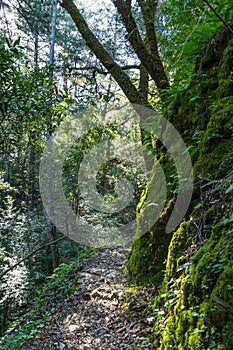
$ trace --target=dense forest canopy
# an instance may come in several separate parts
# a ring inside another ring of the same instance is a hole
[[[64,284],[81,258],[94,252],[95,241],[72,239],[52,221],[43,199],[40,165],[48,145],[71,120],[78,122],[84,118],[89,128],[75,138],[68,150],[61,169],[62,181],[58,184],[75,218],[80,217],[91,225],[97,242],[100,236],[102,245],[120,244],[116,238],[122,229],[133,222],[135,235],[126,263],[130,283],[157,287],[149,308],[153,319],[151,344],[156,349],[212,349],[225,350],[233,348],[232,251],[232,137],[233,81],[232,74],[233,40],[233,4],[226,0],[162,0],[107,0],[103,1],[43,0],[0,0],[1,25],[0,30],[0,264],[1,268],[0,305],[0,332],[2,336],[1,346],[5,349],[17,349],[24,338],[29,340],[38,330],[38,308],[47,302],[46,295],[57,287],[56,302],[60,303],[78,288],[78,282]],[[91,155],[99,144],[106,144],[107,148],[97,148],[97,152],[105,154],[105,162],[98,161],[80,183],[82,165],[92,161]],[[112,155],[115,150],[121,151],[130,139],[141,151],[138,159],[133,152],[122,159]],[[175,206],[181,191],[192,178],[187,208]],[[122,210],[110,211],[111,203],[120,201],[118,191],[122,192],[125,201],[132,197]],[[83,193],[90,190],[90,181],[95,182],[96,197],[87,200]],[[166,229],[170,216],[177,211],[176,217],[182,216],[170,231]],[[51,174],[46,194],[56,181],[47,165],[44,179]],[[29,326],[18,331],[24,321],[25,311],[29,316]],[[62,143],[71,135],[63,131]],[[130,185],[122,188],[122,179],[126,179]],[[140,167],[139,158],[144,160],[145,168]],[[160,189],[158,197],[154,188],[154,183]],[[159,206],[158,219],[153,210]],[[130,102],[134,107],[127,111]],[[135,112],[138,118],[130,118]],[[159,132],[154,132],[159,124]]]

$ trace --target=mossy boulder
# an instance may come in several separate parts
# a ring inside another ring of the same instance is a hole
[[[130,274],[138,282],[149,280],[157,284],[161,283],[160,292],[154,303],[154,330],[155,348],[162,350],[174,349],[179,350],[207,350],[211,349],[224,350],[233,349],[233,221],[232,184],[233,144],[232,140],[233,130],[233,39],[228,32],[219,33],[208,42],[206,48],[199,55],[190,85],[185,91],[179,92],[167,110],[167,117],[181,134],[189,149],[193,164],[195,186],[192,201],[186,217],[177,229],[168,236],[164,231],[176,198],[174,183],[169,185],[171,190],[167,198],[169,210],[164,212],[146,235],[140,237],[140,224],[138,225],[139,237],[134,243],[128,260]],[[166,178],[175,177],[171,166],[166,167],[166,158],[160,154],[166,172]],[[142,216],[146,198],[146,194],[139,203],[138,219]]]
[[[201,52],[197,60],[190,86],[182,92],[178,93],[175,99],[167,108],[167,117],[180,133],[189,149],[193,164],[195,186],[191,205],[187,216],[187,220],[194,207],[200,203],[203,194],[201,188],[212,181],[217,181],[231,172],[233,148],[232,136],[233,132],[233,78],[232,74],[233,40],[228,32],[219,33],[208,42],[205,50]],[[129,275],[135,280],[139,282],[146,279],[153,280],[158,283],[162,281],[165,260],[167,259],[168,249],[173,233],[167,235],[165,230],[169,215],[162,213],[160,219],[153,225],[145,236],[140,235],[140,219],[143,215],[143,211],[145,206],[147,189],[141,199],[138,207],[137,218],[139,223],[137,235],[138,239],[134,243],[128,261]],[[159,158],[166,175],[168,190],[167,202],[176,200],[177,191],[176,182],[176,173],[171,161],[167,156],[163,148],[159,152]]]
[[[179,265],[180,258],[177,255],[177,251],[174,247],[174,242],[171,243],[169,250],[170,259],[168,259],[166,269],[166,275],[161,290],[160,294],[157,298],[154,305],[155,319],[154,334],[158,344],[158,349],[165,350],[170,348],[188,350],[219,349],[233,349],[233,343],[233,268],[232,264],[233,260],[233,245],[231,225],[224,225],[224,219],[213,228],[212,233],[207,243],[202,246],[198,250],[191,258],[183,257],[183,264]],[[177,268],[173,269],[176,264]],[[177,240],[173,237],[173,241]]]
[[[164,210],[158,221],[154,224],[152,230],[141,237],[137,238],[134,242],[133,248],[128,258],[128,265],[130,265],[129,274],[131,278],[136,282],[140,284],[147,283],[152,283],[156,285],[160,284],[160,283],[164,276],[165,272],[165,264],[166,254],[171,240],[172,234],[165,231],[166,227],[166,223],[171,213],[173,207],[173,203],[174,202],[170,201]],[[141,230],[140,225],[140,214],[138,214],[138,227],[139,235]]]

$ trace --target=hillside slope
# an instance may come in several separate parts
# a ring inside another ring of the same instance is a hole
[[[162,280],[162,286],[160,295],[154,302],[154,333],[158,349],[193,350],[213,349],[224,350],[233,349],[233,209],[232,193],[233,168],[233,42],[232,35],[228,32],[222,32],[215,35],[208,43],[197,59],[195,70],[189,87],[184,91],[178,93],[175,99],[168,107],[167,114],[169,119],[181,134],[188,147],[192,159],[195,179],[195,186],[192,200],[188,214],[177,230],[170,235],[165,233],[166,221],[170,214],[169,205],[150,233],[134,243],[133,249],[129,257],[129,270],[132,277],[138,281],[145,279],[145,275],[151,280],[158,283]],[[144,207],[142,202],[139,207]]]

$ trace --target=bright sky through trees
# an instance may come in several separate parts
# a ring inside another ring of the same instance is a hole
[[[96,0],[79,0],[81,1],[76,1],[77,4],[81,4],[82,7],[86,9],[95,11],[101,9],[103,9],[105,7],[113,6],[111,1],[109,0],[102,0],[104,1],[99,0],[95,1]]]

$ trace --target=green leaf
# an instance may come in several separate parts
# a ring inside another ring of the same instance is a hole
[[[14,41],[13,46],[14,47],[18,46],[20,43],[20,37]]]
[[[193,102],[201,98],[199,97],[201,96],[195,96],[188,101]]]
[[[229,223],[233,222],[233,213],[232,213],[229,218],[225,219],[221,222],[221,225],[227,225]]]
[[[187,147],[183,153],[184,154],[191,151],[196,147],[192,145],[191,145]]]
[[[230,193],[233,189],[233,182],[227,189],[225,192],[226,194]]]
[[[208,137],[207,135],[206,142],[207,142],[213,138],[215,137],[219,138],[223,138],[222,137],[220,134],[216,133],[214,133],[210,134]]]
[[[209,349],[214,349],[216,346],[217,345],[215,341],[213,340],[212,340],[209,345]]]
[[[11,47],[11,43],[9,39],[7,37],[5,38],[7,46],[10,47]]]
[[[200,315],[198,314],[200,313],[194,312],[192,314],[193,317],[198,317]]]

